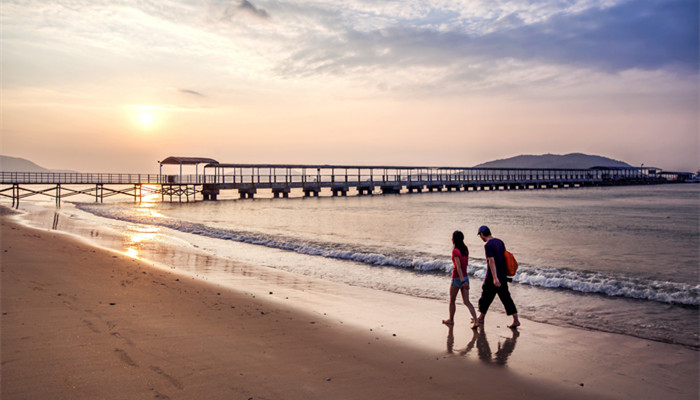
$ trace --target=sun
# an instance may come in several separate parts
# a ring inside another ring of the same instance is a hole
[[[139,114],[139,121],[143,127],[148,127],[152,126],[155,120],[153,113],[144,111]]]
[[[163,106],[142,104],[140,105],[127,105],[126,109],[131,126],[142,133],[151,133],[161,129],[164,119]]]

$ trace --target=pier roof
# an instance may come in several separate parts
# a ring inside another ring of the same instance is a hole
[[[317,164],[249,164],[221,163],[216,162],[205,165],[205,168],[219,168],[223,169],[236,168],[289,169],[377,169],[400,170],[417,170],[421,169],[430,170],[467,170],[490,171],[577,171],[600,170],[659,170],[658,168],[652,167],[612,167],[598,166],[590,168],[510,168],[488,167],[448,167],[426,166],[399,166],[377,165],[373,166],[363,165],[339,165]]]
[[[191,157],[178,157],[172,156],[158,162],[162,165],[186,165],[207,164],[211,164],[215,165],[219,162],[211,158]]]

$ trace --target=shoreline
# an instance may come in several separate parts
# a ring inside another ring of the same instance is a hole
[[[371,398],[398,396],[406,398],[442,398],[446,396],[480,395],[496,398],[524,397],[529,398],[658,398],[671,395],[677,398],[697,398],[698,352],[678,346],[620,335],[557,327],[526,321],[516,335],[504,327],[508,319],[501,313],[489,313],[486,328],[475,333],[466,327],[466,311],[460,307],[453,333],[439,323],[446,311],[446,303],[323,282],[278,271],[259,270],[257,277],[244,276],[253,266],[240,266],[241,284],[246,287],[263,275],[255,293],[220,287],[155,267],[149,263],[95,247],[64,234],[24,227],[3,216],[2,220],[2,398],[48,397],[106,397],[111,390],[128,388],[131,398],[163,397],[188,398],[204,389],[210,398],[228,398],[237,395],[259,398]],[[513,383],[492,392],[487,384],[497,384],[505,379]],[[260,291],[269,289],[270,294],[263,298]]]
[[[326,257],[319,261],[310,261],[305,252],[289,251],[271,246],[259,246],[242,241],[192,233],[156,223],[106,216],[80,209],[76,203],[75,209],[71,207],[57,211],[51,207],[39,207],[19,217],[20,223],[32,227],[65,233],[94,245],[144,260],[157,260],[156,264],[168,270],[176,270],[206,281],[237,287],[240,274],[257,276],[245,284],[257,284],[258,280],[268,281],[282,269],[307,278],[313,276],[319,278],[316,288],[328,281],[349,285],[443,301],[445,295],[444,280],[430,274],[405,278],[403,269],[366,267],[363,262],[348,268],[344,261]],[[666,303],[646,302],[642,306],[636,298],[601,295],[587,291],[565,290],[534,285],[513,285],[510,290],[522,305],[524,318],[555,326],[619,334],[663,343],[683,345],[692,350],[700,350],[696,325],[697,311],[674,306],[672,310],[667,309]],[[604,313],[613,301],[616,314]],[[560,312],[553,313],[552,304],[563,304]],[[148,215],[151,211],[148,204],[139,211]],[[474,301],[478,298],[478,286],[471,294]],[[242,271],[239,265],[255,266]],[[265,287],[258,289],[258,294],[265,295]],[[230,274],[231,270],[239,270],[237,274]]]

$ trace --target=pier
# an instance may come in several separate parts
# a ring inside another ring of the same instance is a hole
[[[317,196],[324,190],[335,196],[345,196],[353,189],[359,196],[376,193],[391,194],[444,191],[513,190],[580,187],[584,186],[664,183],[669,181],[655,168],[605,169],[515,169],[432,167],[368,166],[248,164],[207,164],[203,176],[203,198],[214,200],[221,190],[237,190],[241,198],[251,198],[260,190],[270,190],[275,197],[287,197],[293,189],[301,190],[306,197]]]
[[[221,164],[212,159],[187,157],[169,157],[159,162],[160,174],[105,174],[0,172],[0,198],[11,199],[13,207],[18,207],[21,199],[32,196],[46,196],[54,198],[58,207],[62,199],[80,195],[92,197],[97,202],[102,202],[105,198],[118,195],[131,197],[136,203],[147,195],[160,197],[161,201],[196,201],[198,196],[203,200],[217,200],[223,191],[232,191],[240,198],[254,198],[259,191],[269,191],[276,198],[287,198],[294,190],[307,197],[318,197],[325,193],[332,196],[414,193],[449,191],[517,190],[568,188],[594,186],[637,185],[685,182],[685,173],[666,172],[654,167],[611,168],[601,167],[586,169],[474,168],[439,167],[260,164]],[[163,166],[179,165],[179,174],[163,174]],[[194,168],[194,174],[185,174],[183,167]]]

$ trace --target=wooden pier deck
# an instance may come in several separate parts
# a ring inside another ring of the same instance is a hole
[[[105,197],[124,195],[139,201],[146,195],[159,195],[162,201],[195,201],[200,194],[202,200],[216,200],[224,190],[236,190],[241,198],[252,198],[261,190],[268,190],[276,197],[288,197],[293,190],[303,192],[304,196],[319,196],[324,192],[333,196],[345,196],[351,193],[359,195],[412,193],[440,191],[513,190],[563,188],[608,185],[631,185],[682,182],[678,173],[666,173],[656,168],[529,169],[375,166],[259,164],[224,164],[209,162],[194,174],[184,175],[180,163],[180,173],[175,175],[162,173],[158,174],[104,174],[0,172],[0,198],[12,199],[12,207],[18,207],[21,199],[38,195],[54,198],[58,207],[62,199],[78,195],[89,196],[101,203]],[[190,166],[202,159],[187,159]]]

